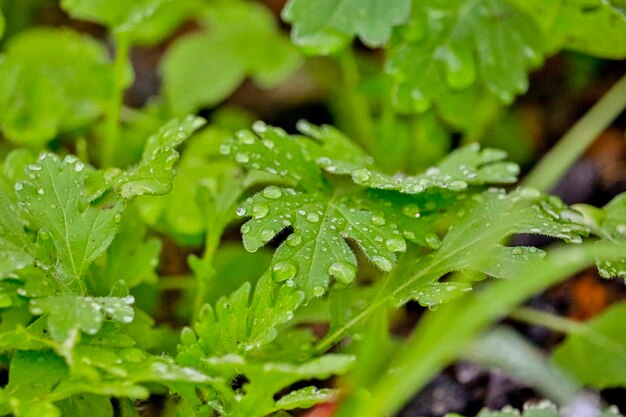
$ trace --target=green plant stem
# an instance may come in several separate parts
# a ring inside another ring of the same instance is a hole
[[[553,331],[564,333],[570,333],[581,334],[587,332],[589,327],[581,323],[577,322],[546,312],[530,308],[522,307],[510,312],[509,317],[515,320],[534,325],[545,327]]]
[[[366,149],[372,149],[375,141],[374,136],[375,129],[367,100],[360,90],[360,75],[358,65],[355,54],[352,48],[347,48],[337,55],[337,58],[341,72],[342,84],[339,93],[335,98],[340,115],[343,115],[346,122],[345,130],[354,135],[356,140]]]
[[[580,119],[575,123],[572,127],[544,157],[526,177],[523,181],[523,185],[536,188],[541,191],[548,191],[553,187],[579,157],[622,111],[626,106],[626,74]]]
[[[619,352],[623,349],[615,341],[596,331],[585,323],[575,321],[549,313],[529,308],[519,308],[510,313],[509,317],[515,320],[539,326],[545,327],[553,331],[569,334],[575,334],[586,339],[595,344],[601,344],[610,351]]]
[[[455,359],[472,339],[492,323],[503,317],[514,307],[530,296],[551,286],[593,263],[596,256],[616,259],[623,255],[624,247],[605,243],[589,242],[581,245],[555,248],[543,260],[532,263],[510,279],[495,282],[479,292],[469,294],[453,303],[443,306],[437,312],[427,312],[407,341],[403,349],[389,368],[392,372],[388,372],[371,391],[369,397],[364,397],[356,404],[341,410],[337,417],[357,416],[362,417],[378,417],[394,414],[415,392],[420,390],[437,372]]]
[[[124,98],[124,92],[126,88],[126,72],[129,66],[129,51],[130,45],[126,36],[118,36],[115,38],[116,44],[116,51],[113,66],[113,90],[111,97],[105,110],[105,115],[104,134],[102,146],[102,158],[101,163],[103,167],[109,167],[113,165],[120,129],[120,119]]]

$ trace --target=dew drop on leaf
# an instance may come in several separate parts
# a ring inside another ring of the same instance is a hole
[[[328,270],[329,274],[333,276],[336,280],[342,284],[348,284],[352,282],[356,276],[356,266],[347,262],[338,261],[333,263]]]
[[[269,207],[265,204],[255,204],[252,208],[251,213],[253,218],[258,219],[260,219],[266,217],[269,212]]]
[[[281,197],[282,195],[282,191],[276,186],[268,186],[262,191],[262,195],[267,198],[272,199],[277,199]]]
[[[405,240],[400,237],[393,237],[386,240],[385,245],[388,249],[394,252],[402,252],[406,250],[406,244]]]
[[[280,261],[273,265],[272,270],[272,279],[276,282],[280,282],[289,280],[295,277],[298,271],[297,265],[292,261]]]
[[[429,248],[436,249],[441,246],[441,241],[437,235],[433,233],[430,233],[425,236],[425,241]]]
[[[453,181],[450,183],[449,183],[447,188],[454,191],[459,191],[464,189],[467,188],[467,183],[463,181],[457,180],[458,181]]]
[[[385,272],[390,272],[393,268],[393,264],[388,258],[378,255],[371,257],[372,262],[380,269]]]
[[[319,216],[315,213],[308,213],[306,216],[307,221],[311,222],[312,223],[317,223],[319,220]]]
[[[373,224],[377,226],[381,226],[385,225],[386,222],[383,216],[374,215],[371,220]]]
[[[286,240],[286,244],[289,246],[294,247],[300,244],[302,240],[301,236],[300,235],[296,233],[292,233],[292,234],[288,236]]]
[[[236,211],[236,214],[240,217],[244,216],[246,213],[246,209],[243,207],[238,207]]]
[[[237,153],[235,156],[235,160],[239,163],[245,164],[245,163],[249,162],[249,158],[248,154],[244,153]]]
[[[220,154],[225,155],[229,155],[232,151],[232,145],[229,143],[223,143],[222,145],[221,143],[219,150]]]
[[[314,289],[312,290],[313,294],[315,297],[319,297],[323,296],[325,292],[325,288],[323,286],[319,285],[316,286],[312,288]]]
[[[415,218],[419,218],[421,215],[420,210],[418,206],[414,204],[409,204],[404,206],[402,210],[403,214],[407,216],[408,217]]]
[[[352,174],[355,181],[360,182],[364,182],[369,180],[370,178],[370,173],[368,170],[364,169],[357,169]]]
[[[275,232],[273,230],[269,229],[263,229],[260,234],[260,237],[263,242],[268,242],[275,236]]]

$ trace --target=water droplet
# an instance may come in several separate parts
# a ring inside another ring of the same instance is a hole
[[[295,277],[297,273],[298,269],[297,265],[292,261],[280,261],[273,265],[272,270],[272,279],[277,282],[281,282],[286,281]]]
[[[219,150],[220,154],[225,155],[229,155],[232,151],[232,144],[227,142],[228,143],[225,143],[221,144]]]
[[[281,197],[282,196],[282,192],[279,187],[275,186],[268,186],[262,191],[262,195],[270,199],[277,199]]]
[[[348,284],[352,282],[356,276],[357,271],[356,266],[350,263],[344,262],[338,261],[340,262],[335,262],[330,266],[328,270],[329,274],[333,276],[336,280],[342,284]]]
[[[121,221],[122,217],[123,216],[119,213],[116,213],[114,216],[114,220],[117,224],[118,223]]]
[[[243,164],[249,162],[249,158],[248,154],[244,153],[237,153],[235,156],[236,163],[237,162]]]
[[[376,255],[371,258],[372,262],[380,269],[385,272],[390,272],[393,268],[393,263],[387,258],[382,256]]]
[[[269,207],[265,204],[255,204],[252,208],[251,213],[253,218],[258,219],[260,219],[266,217],[269,212]]]
[[[241,217],[245,215],[246,215],[246,208],[244,207],[238,207],[236,210],[236,212],[237,216]]]
[[[85,167],[84,163],[83,163],[79,161],[75,164],[74,169],[75,172],[81,172]]]
[[[26,168],[32,171],[41,171],[42,168],[41,165],[35,164],[29,164]]]
[[[268,139],[264,139],[262,142],[262,143],[265,147],[269,149],[273,149],[275,145],[274,146],[274,142]]]
[[[385,245],[390,251],[397,252],[404,252],[406,249],[406,243],[404,239],[400,237],[393,237],[386,240]]]
[[[14,189],[17,191],[19,191],[23,189],[23,184],[20,182],[16,182],[14,185]]]
[[[460,191],[465,189],[466,187],[467,189],[467,183],[463,181],[458,180],[456,181],[452,181],[452,182],[448,184],[447,188],[454,191]]]
[[[368,181],[370,178],[370,173],[368,170],[364,169],[356,169],[352,174],[352,175],[354,179],[357,183],[364,182]]]
[[[45,194],[45,190],[43,188],[39,188],[38,190],[37,188],[37,192],[39,195],[43,195]]]
[[[441,245],[441,241],[437,235],[433,233],[429,233],[424,238],[426,243],[430,248],[435,249],[439,248]]]
[[[402,210],[405,215],[412,218],[418,218],[421,216],[420,209],[417,205],[413,204],[409,204],[404,206]]]
[[[319,221],[319,216],[315,213],[308,213],[306,216],[307,221],[312,222],[310,223],[315,223]]]
[[[71,164],[75,163],[78,159],[75,155],[69,154],[65,156],[64,161],[66,163]],[[45,154],[43,154],[40,156],[40,160],[44,159],[46,158],[43,158]]]
[[[300,244],[302,240],[301,236],[300,235],[296,233],[292,233],[292,234],[288,236],[286,240],[286,244],[289,246],[294,247]]]
[[[258,133],[264,133],[266,132],[268,128],[265,122],[261,121],[262,120],[258,120],[254,122],[252,126],[253,130]]]
[[[312,290],[313,296],[318,297],[324,296],[325,290],[324,286],[318,285],[316,286],[314,286]]]
[[[255,140],[255,137],[253,133],[247,130],[241,130],[236,133],[236,135],[239,140],[241,144],[250,145],[254,144]]]
[[[541,192],[538,190],[534,188],[526,187],[528,188],[521,188],[520,192],[521,196],[531,199],[535,199],[541,196]]]
[[[269,242],[275,235],[275,231],[274,231],[270,229],[263,229],[260,234],[260,237],[263,242]]]
[[[246,223],[241,226],[241,232],[245,234],[246,233],[250,232],[251,228],[249,224]]]
[[[374,225],[381,226],[385,225],[386,222],[384,217],[376,215],[374,215],[371,220]]]

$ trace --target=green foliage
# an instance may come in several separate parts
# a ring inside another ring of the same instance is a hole
[[[287,3],[282,13],[283,19],[293,25],[292,36],[295,44],[314,54],[329,54],[345,46],[357,35],[367,45],[371,47],[379,47],[384,45],[388,40],[394,27],[405,23],[409,15],[411,4],[410,0],[395,0],[391,1],[371,0],[366,1],[344,0],[338,1],[328,0],[313,2],[306,0],[292,0]]]
[[[527,384],[566,403],[580,388],[553,368],[566,368],[581,383],[603,388],[624,386],[623,304],[616,305],[588,324],[563,326],[571,333],[555,352],[553,366],[534,351],[514,350],[515,337],[497,332],[479,335],[526,299],[596,262],[601,277],[625,277],[626,199],[620,195],[603,208],[565,205],[559,198],[516,185],[520,169],[499,148],[528,150],[523,125],[501,109],[528,88],[528,73],[563,48],[618,60],[626,55],[626,25],[624,1],[586,0],[424,0],[289,0],[281,12],[274,2],[238,0],[27,0],[16,2],[0,1],[0,133],[0,369],[9,379],[0,389],[0,415],[35,417],[139,416],[135,401],[165,398],[164,416],[287,417],[324,402],[338,403],[337,416],[377,417],[391,415],[443,368],[461,356],[498,364],[515,376],[533,370]],[[295,134],[254,119],[265,116],[289,130],[293,107],[313,101],[324,106],[341,129],[298,122]],[[510,246],[513,238],[530,233],[562,241],[559,247]],[[404,306],[414,302],[426,308],[411,336],[405,336]],[[526,417],[556,417],[556,407],[543,403],[525,409]],[[482,411],[479,417],[516,417],[507,409],[499,412]],[[291,41],[278,17],[291,26]],[[566,385],[549,391],[545,381]],[[239,92],[258,91],[260,99]],[[192,113],[210,114],[208,122]],[[139,78],[149,72],[155,80]]]
[[[248,76],[262,87],[270,87],[275,85],[296,69],[300,63],[300,58],[295,49],[278,31],[274,17],[263,7],[252,2],[236,1],[232,2],[220,2],[210,6],[203,12],[202,21],[207,28],[204,32],[191,34],[182,38],[172,47],[162,65],[164,84],[164,93],[175,114],[184,114],[216,105],[230,95]],[[211,79],[209,83],[198,83],[198,79]]]
[[[84,128],[102,114],[103,103],[109,98],[112,81],[112,72],[105,47],[93,39],[66,29],[40,28],[25,31],[9,39],[0,67],[0,88],[3,92],[0,102],[0,127],[6,137],[19,144],[37,149],[59,134],[77,129]]]
[[[586,323],[587,327],[582,332],[569,335],[564,342],[557,347],[553,354],[553,361],[563,369],[570,373],[582,384],[603,388],[623,386],[626,382],[624,377],[626,369],[626,338],[623,331],[623,324],[626,317],[626,303],[618,303],[608,309],[592,320]]]
[[[524,408],[521,412],[518,410],[508,406],[500,410],[494,411],[486,409],[481,410],[477,415],[477,417],[517,417],[521,416],[528,417],[556,417],[560,415],[563,410],[559,410],[556,405],[545,400],[534,404],[530,403],[525,404]],[[609,407],[599,413],[602,417],[615,417],[619,415],[618,410],[614,407]],[[447,414],[446,417],[458,417],[458,414]]]

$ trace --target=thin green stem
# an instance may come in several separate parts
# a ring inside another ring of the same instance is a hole
[[[616,352],[618,355],[621,349],[620,345],[613,340],[598,332],[585,323],[578,322],[546,312],[541,311],[529,308],[520,308],[510,313],[509,317],[515,320],[539,326],[545,327],[553,331],[569,334],[575,334],[586,339],[595,344],[600,344],[610,351]]]
[[[127,71],[130,64],[129,57],[129,51],[130,45],[126,36],[116,36],[116,51],[113,66],[113,91],[105,111],[105,117],[104,134],[102,146],[102,158],[101,162],[103,167],[108,167],[113,164],[120,130],[120,119],[124,98],[124,92],[126,88],[126,81]]]
[[[523,181],[523,185],[536,188],[541,191],[547,191],[551,189],[579,157],[622,111],[626,106],[626,74],[583,116],[572,127],[544,157],[526,177]]]
[[[529,324],[541,326],[560,333],[571,333],[580,334],[588,331],[588,326],[550,313],[530,308],[525,307],[516,309],[509,314],[509,317],[515,320]]]
[[[360,90],[360,74],[357,60],[354,52],[352,48],[347,48],[338,54],[337,58],[341,72],[342,86],[340,93],[336,97],[336,101],[340,115],[344,116],[346,123],[346,130],[355,135],[355,138],[367,149],[371,149],[374,143],[374,139],[375,128],[367,99]]]

